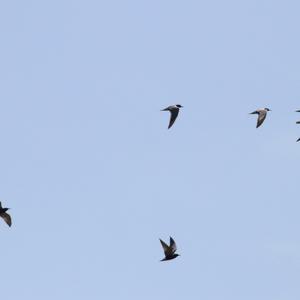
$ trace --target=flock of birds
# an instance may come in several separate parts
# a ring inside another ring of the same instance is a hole
[[[170,245],[168,245],[163,241],[160,239],[161,244],[163,248],[165,256],[161,261],[164,261],[171,260],[179,256],[179,254],[176,254],[177,248],[176,244],[173,238],[171,236],[170,238]],[[170,113],[170,119],[168,127],[169,130],[172,127],[176,120],[178,116],[180,110],[183,106],[179,105],[181,104],[175,104],[177,105],[172,105],[167,107],[161,110],[164,111],[169,111]],[[249,114],[254,114],[258,115],[257,117],[257,121],[256,128],[260,127],[266,119],[268,111],[272,111],[268,108],[262,108],[254,111]],[[295,123],[300,124],[300,120]],[[297,142],[300,141],[300,138],[298,138]],[[300,110],[295,111],[300,113]]]
[[[174,259],[180,255],[176,253],[177,249],[177,247],[176,243],[172,237],[170,237],[170,243],[169,245],[164,242],[164,241],[160,239],[160,242],[162,246],[164,253],[165,257],[160,261],[166,261]],[[165,108],[160,111],[169,111],[170,113],[170,119],[168,127],[169,130],[172,127],[176,120],[178,116],[180,110],[183,106],[179,104],[175,104],[177,105],[172,105]],[[262,108],[254,111],[249,114],[258,114],[256,128],[260,127],[266,119],[268,111],[272,111],[268,108]],[[8,208],[2,207],[1,201],[0,204],[0,216],[6,223],[10,228],[12,224],[12,221],[11,216],[6,212],[10,209]],[[295,123],[300,124],[300,120]],[[300,138],[298,138],[297,142],[300,141]],[[295,111],[300,113],[300,110]]]
[[[174,123],[178,116],[180,108],[184,107],[179,104],[175,104],[177,105],[172,105],[160,111],[169,111],[171,115],[170,118],[168,129],[170,129]],[[272,111],[268,108],[261,108],[263,109],[258,109],[251,113],[249,114],[256,114],[258,115],[257,124],[256,128],[257,128],[262,125],[265,119],[266,119],[267,113],[268,111]],[[300,124],[300,121],[296,123]],[[300,109],[299,111],[296,112],[300,112]]]

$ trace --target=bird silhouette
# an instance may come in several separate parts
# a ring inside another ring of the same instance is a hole
[[[171,260],[181,255],[174,253],[177,251],[177,247],[175,242],[171,236],[170,238],[170,245],[168,245],[163,241],[160,239],[161,244],[163,248],[165,256],[161,261],[164,261]]]
[[[163,111],[169,111],[171,115],[170,118],[168,129],[170,129],[174,123],[178,116],[180,108],[184,107],[179,104],[175,104],[177,105],[172,105],[167,107],[167,108],[160,110]]]
[[[249,114],[258,114],[258,116],[256,128],[260,127],[264,121],[267,115],[267,112],[272,110],[268,109],[270,108],[261,108],[263,109],[259,109]]]
[[[7,224],[10,228],[12,224],[11,217],[7,212],[8,209],[9,211],[9,208],[3,208],[1,202],[0,203],[0,217],[3,218],[3,219]]]

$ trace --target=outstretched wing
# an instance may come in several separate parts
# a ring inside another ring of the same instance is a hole
[[[257,124],[256,128],[259,128],[257,127],[261,126],[265,119],[267,115],[267,111],[263,110],[262,110],[260,111],[259,112],[258,118],[257,120]]]
[[[10,215],[5,212],[3,213],[2,214],[1,212],[0,217],[2,217],[5,222],[6,222],[9,227],[11,227],[12,223],[12,221]]]
[[[163,248],[165,255],[166,256],[170,254],[170,248],[165,242],[160,239],[161,244]]]
[[[176,251],[177,249],[177,246],[173,238],[171,236],[170,239],[170,247],[173,255]]]
[[[179,108],[175,108],[175,107],[171,109],[170,112],[171,113],[170,120],[168,128],[169,129],[171,128],[177,118],[179,112]]]

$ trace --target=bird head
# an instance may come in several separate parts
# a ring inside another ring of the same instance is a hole
[[[266,111],[272,111],[268,108],[265,108]]]
[[[178,104],[177,103],[176,107],[180,108],[184,107],[182,105]]]
[[[174,258],[178,257],[179,256],[181,255],[179,254],[174,254]]]

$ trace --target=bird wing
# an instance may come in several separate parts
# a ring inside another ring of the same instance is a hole
[[[170,239],[170,247],[172,251],[173,255],[176,251],[177,249],[177,246],[173,238],[171,236]]]
[[[169,106],[165,108],[160,111],[170,111],[171,106]]]
[[[171,113],[170,120],[169,124],[168,129],[170,129],[174,123],[177,117],[179,112],[179,108],[175,107],[171,109],[170,112]]]
[[[170,254],[170,248],[165,242],[160,239],[161,244],[163,248],[164,252],[166,256]]]
[[[265,119],[267,115],[267,112],[264,110],[260,110],[262,111],[259,111],[258,119],[257,120],[257,124],[256,128],[259,128],[257,127],[261,126]]]
[[[298,138],[297,141],[298,143],[300,140],[300,138]]]
[[[0,217],[2,217],[5,222],[6,222],[9,227],[11,227],[12,223],[12,221],[10,215],[5,212],[3,213],[2,214],[1,212]]]

